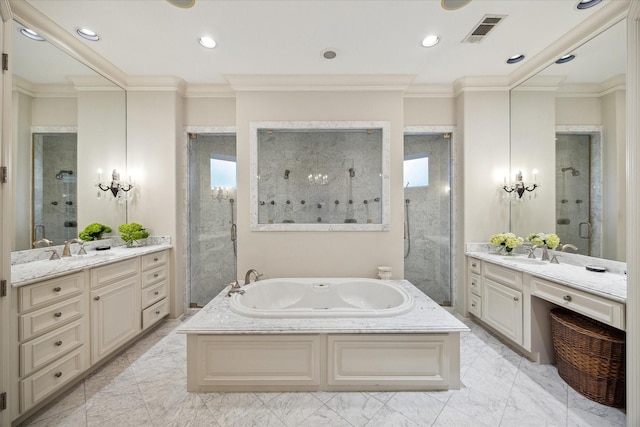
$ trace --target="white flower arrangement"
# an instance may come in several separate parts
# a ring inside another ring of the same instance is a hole
[[[513,249],[520,246],[524,243],[524,239],[512,233],[499,233],[491,236],[490,243],[495,246],[501,246],[507,253],[511,253]]]
[[[550,249],[555,249],[560,243],[560,238],[556,234],[552,233],[548,234],[544,233],[531,233],[526,239],[534,245],[546,245]]]

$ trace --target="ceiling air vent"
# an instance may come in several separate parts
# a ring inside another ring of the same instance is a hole
[[[482,19],[463,40],[463,43],[477,43],[481,41],[501,22],[506,18],[506,15],[485,15]]]

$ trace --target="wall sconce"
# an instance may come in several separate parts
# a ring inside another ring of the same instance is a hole
[[[515,181],[508,183],[506,181],[506,177],[504,180],[504,186],[501,188],[509,194],[513,193],[514,197],[517,195],[517,199],[521,199],[525,192],[532,192],[536,190],[540,185],[535,182],[537,179],[537,169],[533,169],[533,183],[528,183],[523,181],[523,176],[521,171],[516,172]]]
[[[113,196],[118,202],[123,203],[129,198],[129,191],[133,189],[133,185],[126,182],[122,183],[120,180],[120,175],[115,168],[112,173],[112,179],[110,183],[106,182],[102,182],[102,169],[98,169],[98,182],[96,185],[96,187],[104,192],[110,192]],[[101,194],[99,191],[96,197],[101,198]]]

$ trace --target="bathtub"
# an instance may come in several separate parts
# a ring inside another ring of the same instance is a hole
[[[299,279],[271,279],[255,282],[243,288],[244,294],[236,293],[230,298],[229,307],[235,313],[243,316],[259,318],[269,318],[368,317],[390,317],[405,314],[414,308],[414,299],[399,286],[378,280],[358,278],[339,278],[319,279],[301,278]]]

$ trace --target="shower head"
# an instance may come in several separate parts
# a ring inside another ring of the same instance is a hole
[[[71,170],[61,170],[55,175],[56,179],[61,180],[65,174],[72,175],[73,175],[73,171]]]
[[[581,172],[573,167],[564,167],[560,169],[562,170],[560,171],[565,172],[571,170],[572,172],[572,176],[579,176]]]

